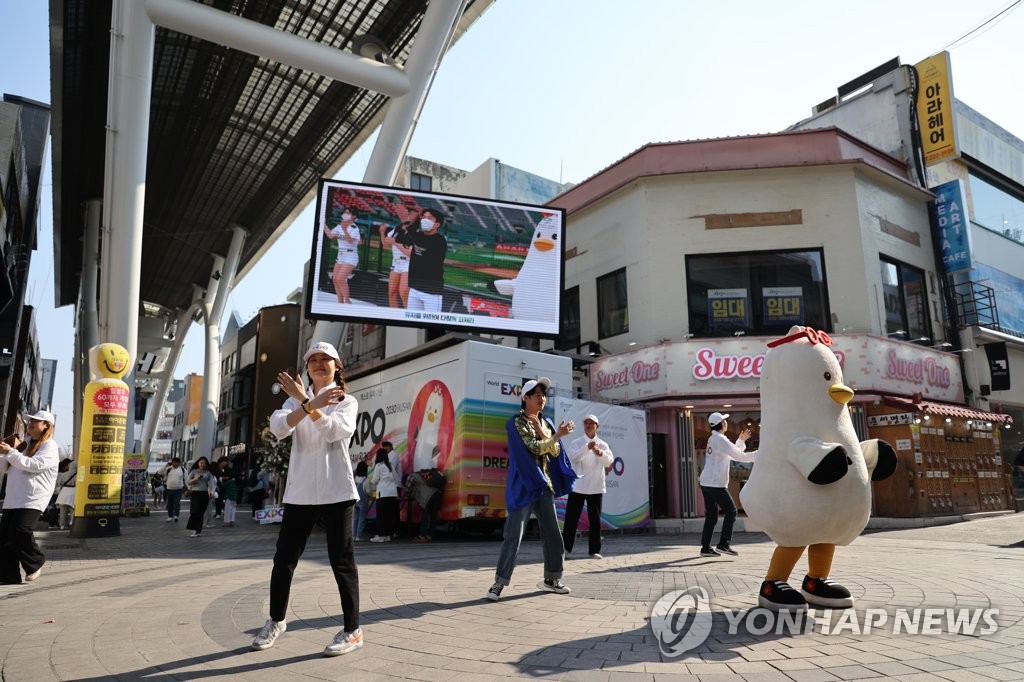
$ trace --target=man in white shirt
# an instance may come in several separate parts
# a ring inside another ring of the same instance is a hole
[[[570,460],[578,477],[567,501],[563,531],[563,543],[566,553],[571,553],[574,543],[579,520],[584,503],[587,507],[589,526],[589,557],[596,559],[601,559],[601,511],[603,495],[606,490],[606,474],[614,459],[609,446],[605,441],[597,436],[599,421],[595,415],[589,413],[583,420],[585,436],[575,439],[570,446]]]
[[[164,472],[164,481],[167,517],[166,522],[177,522],[180,514],[180,506],[185,484],[185,472],[178,457],[174,457]]]
[[[737,509],[728,490],[730,464],[731,460],[753,462],[758,452],[745,452],[747,440],[752,432],[746,428],[741,431],[735,445],[726,436],[728,425],[727,418],[731,415],[714,412],[707,419],[712,431],[706,448],[705,465],[699,479],[705,506],[705,520],[702,535],[700,556],[708,557],[719,556],[723,553],[735,556],[739,554],[730,545]],[[712,549],[710,544],[719,514],[719,506],[724,510],[725,516],[719,542],[716,548]]]

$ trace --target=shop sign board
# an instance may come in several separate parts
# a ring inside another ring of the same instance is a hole
[[[913,423],[914,415],[911,413],[901,413],[897,414],[884,414],[868,416],[868,427],[874,427],[900,425],[905,425]]]
[[[676,396],[694,398],[704,395],[754,394],[758,391],[759,381],[769,337],[741,337],[725,339],[707,339],[666,343],[600,358],[593,366],[591,377],[592,396],[603,401],[629,402]],[[832,335],[833,349],[842,367],[846,384],[855,390],[909,396],[919,392],[924,399],[963,403],[963,383],[956,355],[917,345],[870,335]]]

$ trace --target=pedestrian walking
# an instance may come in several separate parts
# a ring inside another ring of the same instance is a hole
[[[752,435],[749,429],[742,430],[735,444],[726,437],[729,414],[714,412],[707,419],[712,431],[706,448],[705,465],[699,479],[705,506],[705,520],[702,533],[700,555],[707,557],[719,556],[724,553],[735,556],[739,554],[731,546],[733,528],[737,513],[737,508],[728,490],[730,462],[733,460],[747,462],[754,462],[757,452],[745,452],[747,439]],[[725,515],[718,546],[713,550],[710,544],[719,515],[719,508],[723,509]]]
[[[354,524],[354,541],[360,542],[365,539],[364,534],[366,517],[368,513],[369,507],[372,501],[366,489],[365,485],[368,475],[368,468],[365,460],[361,460],[357,463],[354,473],[354,479],[358,496],[355,509]]]
[[[215,493],[216,482],[213,474],[209,467],[209,460],[204,456],[197,459],[188,475],[188,485],[190,504],[190,514],[186,528],[192,531],[190,537],[200,537],[204,526],[205,518],[212,497]]]
[[[588,541],[589,558],[602,559],[601,514],[603,495],[606,491],[606,479],[607,469],[612,466],[614,459],[611,449],[605,441],[597,436],[599,421],[596,415],[588,414],[583,420],[585,436],[574,440],[570,446],[570,460],[578,477],[568,497],[563,528],[563,543],[567,554],[572,552],[579,520],[584,504],[587,508],[589,526]]]
[[[223,525],[227,527],[234,527],[238,503],[242,500],[243,490],[243,481],[239,471],[233,467],[229,467],[226,472],[222,472],[220,479],[220,485],[222,492],[222,497],[224,502]]]
[[[23,453],[5,442],[0,442],[0,474],[7,473],[6,494],[0,522],[0,584],[22,584],[21,568],[25,573],[24,580],[30,582],[38,579],[46,557],[34,538],[34,528],[50,499],[55,486],[59,461],[59,447],[53,438],[55,417],[49,411],[40,411],[27,418],[27,446]]]
[[[376,508],[377,534],[369,540],[375,543],[390,542],[396,533],[399,517],[398,481],[395,476],[389,454],[383,447],[377,450],[374,467],[370,474],[372,486],[376,489]]]
[[[509,463],[506,491],[507,515],[494,583],[485,596],[492,601],[499,600],[504,587],[510,584],[523,534],[532,513],[536,515],[540,529],[544,559],[543,581],[537,584],[540,589],[566,595],[572,590],[562,583],[564,550],[555,510],[555,499],[571,490],[575,476],[559,440],[574,430],[573,421],[563,422],[556,429],[543,415],[551,382],[547,377],[539,377],[524,384],[521,390],[521,410],[506,423]]]
[[[186,484],[186,474],[178,457],[173,457],[164,474],[164,481],[167,517],[166,522],[179,522],[181,500]]]
[[[76,490],[77,462],[69,458],[65,460],[68,464],[67,469],[62,473],[58,473],[56,484],[58,516],[58,527],[62,530],[70,530],[74,515],[75,495]]]
[[[358,404],[355,397],[347,394],[339,355],[332,344],[320,342],[311,345],[304,357],[310,386],[308,390],[300,375],[293,377],[285,372],[278,374],[278,384],[289,397],[281,408],[270,416],[270,430],[279,440],[292,435],[292,446],[283,499],[284,515],[278,537],[270,585],[270,617],[252,642],[252,649],[268,649],[287,628],[285,619],[294,571],[315,525],[321,520],[325,526],[329,560],[340,596],[344,626],[324,649],[324,656],[337,656],[363,647],[363,633],[359,625],[359,589],[353,537],[353,511],[358,498],[348,448],[349,440],[355,432]]]

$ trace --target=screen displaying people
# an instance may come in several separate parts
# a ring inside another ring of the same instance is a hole
[[[561,209],[322,180],[307,291],[307,307],[310,318],[487,331],[512,331],[553,339],[559,333],[564,251],[562,244],[564,214]]]

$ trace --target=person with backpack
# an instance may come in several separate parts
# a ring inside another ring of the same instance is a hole
[[[411,492],[411,496],[415,499],[421,510],[419,530],[419,535],[413,539],[414,542],[423,543],[431,542],[436,528],[437,518],[443,499],[443,490],[447,478],[436,468],[411,473],[406,480],[407,486]]]

